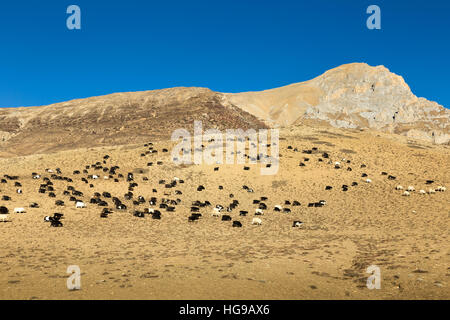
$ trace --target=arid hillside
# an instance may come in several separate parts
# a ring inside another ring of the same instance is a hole
[[[237,128],[243,129],[287,126],[304,123],[326,125],[345,128],[368,128],[397,134],[437,144],[448,144],[450,139],[449,111],[436,103],[414,96],[403,78],[390,72],[383,66],[371,67],[366,64],[356,63],[335,68],[312,80],[266,91],[231,94],[214,92],[204,88],[177,88],[139,92],[120,93],[65,102],[40,107],[10,108],[0,109],[0,157],[17,156],[89,147],[109,146],[144,142],[148,140],[168,139],[176,128],[193,129],[194,120],[201,120],[205,129],[210,128],[228,129]]]
[[[170,139],[172,132],[181,127],[193,132],[194,120],[202,121],[204,129],[211,128],[227,129],[231,128],[254,129],[267,127],[264,123],[246,112],[232,105],[224,106],[221,96],[208,89],[198,88],[173,88],[169,89],[141,92],[119,93],[97,97],[76,100],[40,107],[33,107],[9,109],[0,109],[0,136],[2,149],[0,156],[8,156],[27,155],[35,153],[43,153],[87,147],[108,146],[123,144],[143,143],[148,140]]]
[[[0,299],[354,299],[449,299],[449,256],[450,146],[408,141],[406,137],[373,131],[295,125],[280,131],[280,166],[276,175],[260,175],[261,163],[242,165],[174,165],[169,156],[174,142],[161,140],[143,144],[81,149],[0,159],[0,172],[6,175],[0,186],[0,205],[10,210],[5,223],[0,220]],[[81,273],[81,290],[69,291],[67,267],[77,265]],[[380,267],[381,289],[369,290],[366,286],[369,266]],[[52,227],[52,222],[43,219],[56,213],[63,214],[60,227]],[[217,205],[225,207],[217,216],[212,216]],[[198,220],[188,221],[193,212],[201,214]],[[76,208],[76,201],[84,201],[86,208]],[[261,219],[261,225],[252,224],[254,218]],[[13,208],[23,208],[25,212],[15,213]],[[416,190],[403,195],[410,186]],[[447,191],[436,191],[441,186],[447,187]],[[262,214],[257,215],[257,209],[264,207]],[[232,227],[237,220],[242,227]],[[395,190],[400,184],[405,189]],[[134,174],[130,182],[128,173]]]

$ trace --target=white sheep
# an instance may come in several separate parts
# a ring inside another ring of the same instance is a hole
[[[221,212],[220,208],[214,207],[216,208],[213,208],[212,216],[215,217],[219,217],[220,215],[220,210]]]
[[[373,181],[370,179],[366,179],[365,181],[366,183],[370,183]]]
[[[263,210],[259,208],[255,209],[255,215],[263,215]]]
[[[23,193],[22,189],[18,189],[15,191],[19,194],[22,194]]]
[[[6,214],[0,214],[0,220],[2,220],[2,222],[7,222],[8,220],[8,216],[10,215]]]
[[[435,193],[435,189],[430,188],[428,191],[429,194],[434,194]]]
[[[93,175],[92,178],[93,179],[98,179],[98,176],[97,175]]]
[[[14,213],[26,213],[26,210],[23,208],[15,208],[14,211]]]
[[[426,194],[426,191],[422,189],[420,191],[419,189],[419,194],[423,195]]]
[[[253,218],[252,223],[252,225],[260,225],[262,224],[262,220],[259,218]]]
[[[84,202],[79,201],[77,202],[76,203],[76,208],[86,208],[86,206]]]
[[[407,191],[412,192],[416,191],[415,190],[414,186],[408,186]]]
[[[403,190],[403,186],[399,185],[397,187],[396,185],[396,190]]]
[[[445,192],[446,191],[446,187],[442,186],[438,186],[436,189],[436,191],[441,192]]]
[[[410,196],[410,192],[406,191],[403,191],[405,192],[401,195],[406,196]]]
[[[341,168],[340,162],[335,162],[334,165],[335,168],[337,169]]]
[[[42,176],[38,175],[35,175],[34,174],[33,179],[38,179]]]

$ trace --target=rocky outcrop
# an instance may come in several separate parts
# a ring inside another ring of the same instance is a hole
[[[400,134],[441,144],[450,142],[450,111],[439,104],[415,96],[402,77],[392,73],[383,66],[372,67],[362,63],[355,63],[341,66],[331,70],[312,80],[283,87],[259,92],[252,92],[233,94],[225,94],[225,98],[231,103],[264,120],[271,126],[288,126],[304,119],[312,119],[323,120],[336,127],[351,128],[372,128],[378,130]]]

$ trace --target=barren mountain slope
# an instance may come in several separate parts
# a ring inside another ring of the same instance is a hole
[[[449,111],[436,103],[414,96],[402,78],[390,72],[383,66],[371,67],[366,64],[354,63],[335,68],[312,80],[266,91],[231,94],[218,93],[205,88],[177,88],[140,92],[120,93],[71,101],[38,107],[0,109],[0,156],[9,156],[42,153],[86,147],[107,146],[143,142],[149,139],[169,138],[175,129],[184,128],[192,131],[194,120],[201,120],[205,129],[212,128],[226,129],[231,128],[254,129],[270,126],[285,126],[315,121],[338,127],[351,128],[369,128],[401,134],[439,144],[449,143],[450,138]]]
[[[335,68],[312,80],[283,87],[259,92],[250,92],[234,94],[224,94],[229,102],[264,120],[271,125],[287,126],[303,119],[314,119],[323,120],[336,127],[353,128],[372,128],[390,132],[399,133],[413,137],[437,143],[447,143],[450,139],[450,111],[436,103],[415,96],[402,77],[392,73],[383,66],[372,67],[363,63],[352,63]]]
[[[233,128],[262,128],[267,126],[255,117],[231,105],[224,106],[219,95],[208,89],[200,88],[173,88],[169,89],[141,92],[121,93],[76,100],[40,107],[0,109],[0,137],[3,156],[24,155],[85,147],[91,147],[145,142],[149,139],[170,138],[173,131],[179,128],[184,128],[192,132],[194,120],[201,120],[205,129],[210,127],[222,129]]]

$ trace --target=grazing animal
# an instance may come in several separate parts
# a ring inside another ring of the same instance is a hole
[[[216,207],[214,208],[213,209],[212,216],[215,217],[219,217],[220,215],[220,213],[221,209]]]
[[[231,216],[227,215],[223,215],[221,220],[224,221],[231,221],[232,220]]]
[[[194,222],[199,220],[199,216],[196,215],[192,215],[188,217],[188,222]]]
[[[416,191],[414,190],[416,189],[412,186],[408,186],[407,191],[412,192]]]
[[[242,223],[239,221],[233,221],[232,227],[242,227]]]
[[[53,218],[55,217],[50,217],[50,222],[51,222],[50,226],[53,227],[63,227],[62,221],[61,223],[58,219]]]
[[[196,206],[192,206],[191,208],[191,212],[199,212],[200,208]],[[214,209],[216,209],[215,207]]]
[[[136,217],[144,218],[145,217],[145,213],[140,211],[135,211],[133,215]]]
[[[54,216],[53,217],[58,220],[62,219],[64,215],[60,213],[54,213]]]
[[[410,196],[410,192],[406,191],[403,191],[405,192],[401,195],[406,196]]]
[[[155,210],[152,214],[152,219],[159,220],[161,219],[161,212],[157,210]]]
[[[86,206],[84,202],[80,201],[79,201],[77,202],[76,203],[76,208],[86,208]]]
[[[438,186],[436,189],[436,191],[441,192],[445,192],[446,191],[446,187],[442,186]]]
[[[320,200],[319,202],[310,203],[309,202],[308,207],[323,207],[326,203],[326,201],[324,200]]]
[[[395,189],[398,190],[403,190],[403,186],[399,185],[398,186],[397,185]]]
[[[426,194],[426,191],[422,189],[420,191],[419,189],[419,194],[423,195]]]
[[[365,181],[366,183],[370,183],[373,181],[370,179],[366,179]]]
[[[263,215],[263,210],[259,208],[255,209],[255,215]]]
[[[108,216],[109,212],[104,212],[104,210],[101,214],[100,212],[100,218],[108,218]]]
[[[14,213],[26,213],[26,210],[23,208],[15,208],[14,211]]]
[[[0,206],[0,219],[4,222],[6,222],[8,219],[9,210],[5,207],[4,206]]]
[[[262,224],[262,220],[259,218],[253,218],[252,223],[252,225],[260,225]]]
[[[260,203],[259,205],[259,209],[264,210],[266,210],[267,209],[267,205],[264,203]]]
[[[303,223],[300,221],[294,221],[292,227],[301,227]]]

